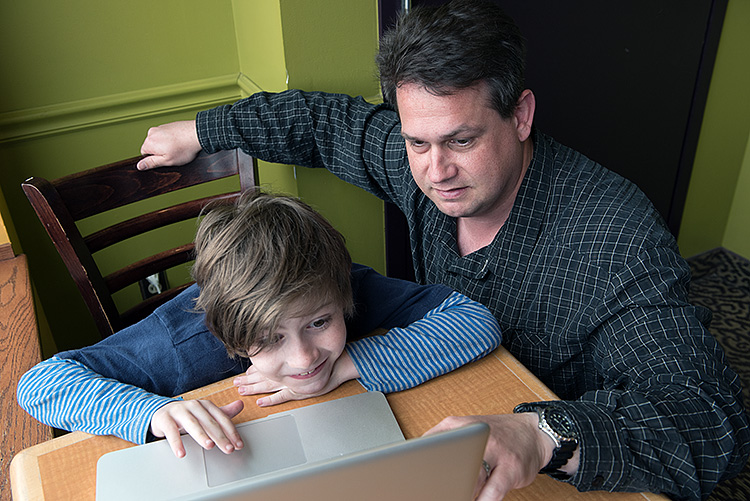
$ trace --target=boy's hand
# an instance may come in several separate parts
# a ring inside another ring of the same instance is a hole
[[[280,383],[266,378],[256,370],[254,366],[250,366],[245,375],[236,377],[233,382],[241,395],[251,395],[263,393],[273,393],[269,396],[260,398],[255,402],[261,407],[271,406],[294,400],[301,400],[322,395],[335,389],[348,380],[358,378],[359,374],[347,353],[345,351],[335,363],[330,379],[322,390],[313,394],[307,394],[297,393]]]
[[[206,449],[210,449],[217,445],[225,453],[230,453],[243,447],[240,436],[231,420],[235,416],[241,412],[244,406],[242,401],[238,400],[222,407],[218,407],[210,401],[200,400],[188,400],[172,402],[158,409],[151,418],[151,433],[158,438],[165,437],[175,455],[179,458],[186,456],[180,432],[183,430],[188,434],[200,445]]]
[[[147,136],[141,148],[141,155],[150,155],[138,162],[137,167],[140,171],[162,166],[168,166],[183,165],[193,160],[202,149],[197,136],[195,121],[181,121],[166,124],[149,129]]]

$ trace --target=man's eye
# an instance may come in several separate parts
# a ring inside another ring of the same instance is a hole
[[[427,144],[425,141],[411,140],[410,139],[409,144],[413,150],[418,151],[422,151],[427,149]]]
[[[469,146],[474,141],[471,139],[454,139],[453,141],[452,139],[453,144],[458,145],[456,146],[462,147]]]

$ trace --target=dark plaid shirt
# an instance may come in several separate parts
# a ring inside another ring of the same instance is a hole
[[[509,217],[490,245],[462,258],[456,250],[456,220],[443,214],[418,188],[411,175],[397,115],[391,109],[344,96],[292,91],[276,95],[260,94],[234,104],[199,113],[197,129],[202,146],[207,151],[240,147],[265,161],[327,168],[339,177],[399,206],[407,217],[417,280],[423,283],[443,283],[488,306],[503,327],[503,345],[562,399],[582,438],[580,471],[569,481],[581,490],[659,491],[680,499],[699,499],[706,496],[720,479],[739,473],[750,453],[750,431],[740,397],[740,382],[705,326],[711,314],[687,302],[689,270],[667,228],[647,198],[631,183],[541,133],[535,132],[533,159]]]

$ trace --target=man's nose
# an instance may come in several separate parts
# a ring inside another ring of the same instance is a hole
[[[452,162],[451,155],[446,152],[441,148],[437,147],[433,147],[430,151],[429,156],[429,162],[427,176],[429,181],[434,184],[438,184],[446,181],[454,176],[456,170]]]

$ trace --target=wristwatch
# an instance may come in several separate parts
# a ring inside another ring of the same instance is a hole
[[[530,412],[537,412],[539,419],[538,428],[552,438],[556,445],[552,457],[547,465],[539,471],[560,480],[566,480],[572,477],[561,469],[573,455],[574,451],[578,445],[578,435],[572,422],[564,411],[558,407],[553,405],[544,406],[526,403],[516,406],[513,413]]]

